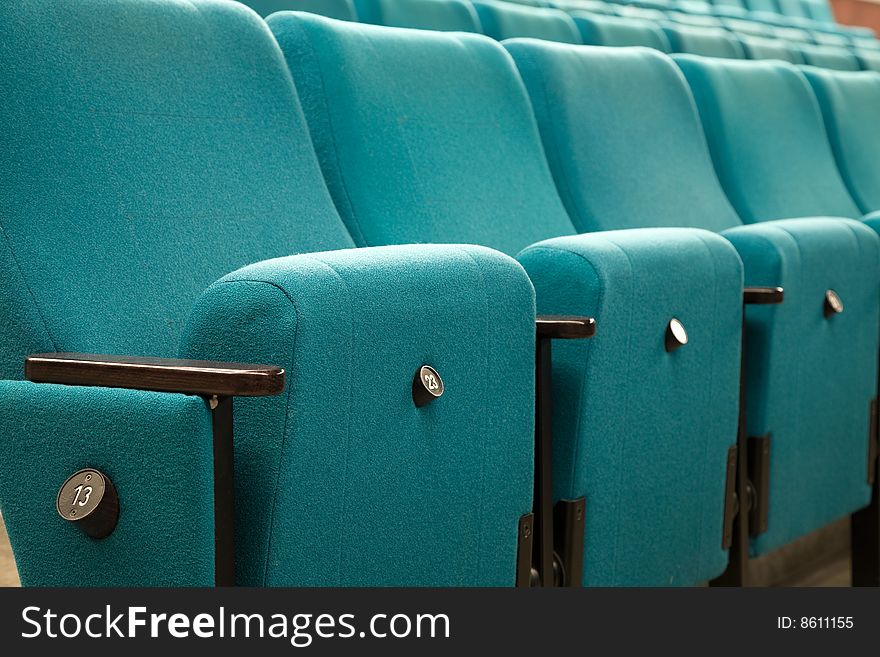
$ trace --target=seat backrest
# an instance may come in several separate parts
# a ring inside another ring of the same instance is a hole
[[[849,190],[863,213],[870,213],[880,210],[880,167],[877,162],[880,151],[880,74],[871,71],[859,72],[841,72],[804,66],[803,71],[816,94],[838,167]]]
[[[276,14],[269,23],[287,59],[300,93],[318,156],[337,207],[358,245],[430,242],[457,242],[481,244],[512,254],[541,239],[575,232],[555,189],[526,94],[509,56],[499,44],[482,35],[451,34],[343,23],[301,13]]]
[[[858,218],[861,214],[849,194],[837,169],[817,102],[805,77],[794,65],[777,61],[732,61],[677,55],[675,59],[686,76],[695,97],[717,172],[727,194],[742,219],[747,223],[784,218],[822,215]]]
[[[785,16],[810,19],[811,17],[807,9],[804,5],[803,0],[777,0],[781,13]]]
[[[834,16],[827,0],[802,0],[805,7],[806,11],[810,18],[819,22],[828,23],[835,23]]]
[[[475,8],[466,0],[354,0],[358,18],[362,22],[378,25],[447,31],[482,32]]]
[[[558,0],[553,3],[553,7],[567,11],[577,10],[588,11],[595,14],[612,15],[616,15],[615,4],[611,2],[605,2],[602,0]]]
[[[358,17],[352,0],[237,0],[253,9],[264,18],[278,11],[304,11],[342,20],[357,21]]]
[[[288,12],[268,21],[289,61],[331,189],[344,214],[371,242],[382,241],[476,240],[516,252],[536,283],[536,296],[541,312],[591,312],[606,332],[589,341],[589,351],[554,346],[554,495],[568,499],[586,495],[594,504],[586,543],[584,580],[588,583],[688,583],[716,575],[727,558],[719,543],[718,493],[722,490],[724,456],[733,440],[738,356],[741,286],[740,262],[728,241],[702,231],[664,228],[576,236],[550,173],[526,91],[510,56],[501,45],[481,36],[361,26]],[[703,346],[671,362],[660,337],[674,311],[705,329]],[[700,446],[669,473],[645,475],[658,461],[653,450],[668,439]],[[679,511],[646,535],[644,518],[659,519],[658,507],[670,504]],[[625,458],[613,445],[643,443],[645,420],[651,428],[648,448],[627,450]],[[628,49],[567,46],[572,49],[623,52]],[[531,246],[528,242],[563,232],[567,235]],[[550,47],[563,45],[536,39]]]
[[[570,216],[581,232],[652,226],[684,226],[720,230],[741,224],[716,178],[695,108],[683,78],[670,58],[650,49],[579,48],[518,38],[504,43],[515,59],[530,95],[552,171]]]
[[[815,42],[810,32],[803,28],[784,25],[772,25],[773,37],[783,39],[793,44],[813,44]]]
[[[655,23],[635,18],[626,18],[615,16],[603,16],[581,11],[576,11],[571,14],[580,32],[584,44],[607,46],[641,46],[654,48],[663,52],[670,52],[669,42],[662,30]]]
[[[880,49],[875,49],[854,47],[852,51],[858,59],[862,70],[880,72]]]
[[[845,34],[827,31],[817,30],[812,30],[808,33],[814,43],[822,45],[829,45],[844,48],[849,48],[851,44],[851,39],[847,36]]]
[[[716,28],[725,27],[720,17],[714,15],[702,14],[691,14],[678,11],[665,11],[667,19],[673,22],[688,25],[715,27]]]
[[[221,0],[148,2],[136,0],[27,0],[0,5],[0,70],[6,81],[0,112],[5,155],[0,201],[2,291],[0,305],[6,320],[0,328],[0,378],[22,378],[22,362],[27,352],[58,351],[174,356],[189,309],[205,287],[228,272],[255,261],[296,252],[352,246],[327,192],[284,59],[262,19],[242,5]]]
[[[782,13],[776,0],[744,0],[747,9],[753,12],[761,12],[777,14]]]
[[[843,71],[857,71],[861,69],[858,59],[847,49],[839,47],[827,45],[800,44],[799,49],[803,57],[804,63],[808,65]]]
[[[733,58],[743,58],[744,54],[738,41],[726,30],[722,28],[703,27],[668,23],[664,23],[662,27],[668,38],[673,52],[697,54],[710,57]]]
[[[570,16],[564,11],[551,8],[533,7],[511,3],[491,0],[479,0],[473,2],[479,17],[483,33],[497,40],[525,36],[572,43],[580,43],[580,36],[578,30]]]
[[[748,8],[744,0],[713,0],[713,5],[720,8],[729,7],[746,10]]]
[[[772,39],[755,36],[745,35],[739,35],[739,40],[748,59],[774,59],[786,61],[796,64],[802,64],[803,60],[799,50],[791,47],[784,41],[777,39]]]
[[[741,18],[724,18],[722,21],[723,26],[738,35],[744,35],[766,37],[774,37],[773,27],[767,24]]]

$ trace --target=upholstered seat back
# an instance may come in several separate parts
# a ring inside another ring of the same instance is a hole
[[[803,71],[812,86],[821,107],[825,124],[840,172],[851,194],[858,204],[861,211],[867,214],[880,210],[880,168],[877,163],[880,152],[880,73],[870,72],[841,72],[805,67]]]
[[[236,0],[249,6],[262,16],[266,17],[275,12],[289,10],[310,12],[342,20],[357,21],[358,17],[352,0]]]
[[[667,38],[661,29],[650,21],[616,16],[606,16],[594,14],[584,11],[572,12],[572,16],[581,34],[582,39],[585,44],[606,46],[641,46],[654,48],[668,53],[671,47]]]
[[[523,87],[506,52],[486,36],[462,34],[455,35],[363,25],[349,25],[306,14],[281,13],[269,21],[290,62],[324,174],[341,215],[358,245],[425,242],[479,243],[512,254],[539,240],[575,232],[555,189]],[[326,97],[345,97],[346,103],[328,103]]]
[[[479,19],[473,6],[466,0],[354,0],[359,21],[379,25],[448,31],[481,32]]]
[[[352,246],[327,194],[285,63],[265,25],[249,8],[222,0],[193,2],[120,0],[22,1],[0,5],[0,69],[5,80],[0,116],[3,132],[3,183],[0,187],[0,281],[0,311],[6,319],[0,327],[0,378],[21,378],[25,354],[54,350],[175,356],[179,335],[192,304],[208,284],[230,271],[258,260],[304,251]]]
[[[561,10],[526,6],[495,0],[475,0],[473,3],[479,16],[484,33],[498,40],[515,37],[527,36],[571,43],[581,43],[578,30],[570,16]]]
[[[629,227],[662,226],[683,226],[722,230],[741,223],[726,197],[713,170],[711,158],[699,126],[699,119],[680,72],[668,57],[650,49],[577,48],[522,39],[504,43],[514,57],[531,96],[552,170],[568,212],[581,232]]]
[[[675,58],[689,82],[698,106],[716,169],[728,196],[742,219],[747,223],[783,218],[824,215],[857,218],[862,216],[849,194],[835,164],[818,105],[807,81],[795,66],[780,61],[740,62],[680,55]]]

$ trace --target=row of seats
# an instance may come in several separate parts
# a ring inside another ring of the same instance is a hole
[[[606,4],[600,0],[571,0],[563,9],[531,6],[490,0],[367,0],[248,0],[264,17],[280,9],[304,10],[333,17],[380,25],[452,31],[481,32],[500,40],[519,37],[533,37],[563,42],[593,45],[652,47],[662,51],[731,58],[773,59],[843,70],[880,70],[880,41],[871,37],[760,22],[739,17],[719,17],[678,12],[670,14],[657,9],[639,6]]]
[[[766,449],[755,505],[767,505],[747,549],[763,555],[872,502],[869,453],[880,347],[880,239],[862,214],[876,210],[877,168],[871,159],[878,76],[872,72],[836,73],[786,64],[668,56],[645,48],[606,48],[365,25],[296,12],[276,13],[266,22],[240,4],[223,0],[25,0],[0,6],[0,70],[15,81],[0,111],[8,142],[0,207],[3,326],[0,330],[0,503],[24,585],[202,585],[214,582],[211,410],[197,396],[22,381],[22,361],[28,353],[70,351],[276,364],[288,373],[282,396],[235,400],[236,582],[248,585],[512,585],[517,568],[522,518],[533,509],[535,477],[535,313],[596,317],[596,337],[553,346],[553,496],[558,501],[586,498],[582,585],[689,585],[719,576],[728,565],[731,455],[741,430]],[[104,540],[89,539],[56,515],[54,496],[67,475],[86,466],[108,473],[119,493],[119,526]],[[426,406],[412,404],[412,375],[427,363],[443,377],[444,393]],[[743,307],[744,285],[785,289],[782,304]]]

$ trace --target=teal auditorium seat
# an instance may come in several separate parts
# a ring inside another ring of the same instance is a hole
[[[877,154],[880,150],[880,84],[880,74],[873,72],[840,72],[807,67],[802,70],[811,85],[819,104],[838,168],[849,191],[862,213],[868,214],[880,211],[880,168],[877,163]]]
[[[832,69],[850,71],[855,71],[860,70],[860,65],[858,60],[854,54],[847,49],[838,47],[822,45],[800,44],[798,48],[803,58],[804,63],[813,66],[817,66]]]
[[[580,32],[583,43],[592,45],[609,46],[640,46],[651,47],[664,52],[670,52],[670,44],[662,30],[654,23],[634,18],[625,18],[614,16],[604,16],[575,11],[571,14]]]
[[[693,92],[716,169],[727,195],[741,217],[747,223],[801,216],[826,216],[860,218],[862,213],[849,194],[836,166],[817,102],[809,84],[797,67],[783,62],[738,62],[715,60],[682,55],[675,57]]]
[[[617,5],[611,2],[605,2],[601,0],[555,0],[551,6],[566,11],[576,10],[581,11],[587,11],[594,14],[612,15],[616,15],[615,9]]]
[[[877,352],[880,335],[880,240],[860,223],[839,219],[796,219],[745,226],[727,199],[715,173],[693,101],[680,72],[670,58],[649,49],[589,49],[524,39],[507,42],[532,99],[552,170],[569,213],[580,230],[642,226],[697,226],[719,232],[733,243],[743,260],[746,286],[783,286],[786,298],[781,305],[746,307],[746,424],[749,437],[770,436],[768,529],[751,540],[753,554],[762,554],[869,504],[871,490],[866,480],[870,404],[876,394]],[[827,320],[823,315],[823,298],[829,287],[852,300],[844,313]],[[799,168],[791,166],[782,175],[797,176]],[[773,133],[761,136],[775,148]],[[640,98],[652,98],[650,107],[636,101]],[[796,206],[784,217],[798,217]]]
[[[355,0],[356,11],[361,22],[379,25],[449,31],[482,32],[475,8],[466,0]]]
[[[353,21],[357,21],[358,17],[352,0],[237,0],[252,8],[262,17],[266,17],[275,12],[286,10],[306,11],[337,19]]]
[[[852,51],[859,61],[862,70],[869,71],[880,72],[880,49],[858,48],[853,48]]]
[[[477,12],[484,34],[498,40],[519,36],[525,36],[572,43],[580,43],[580,36],[578,30],[570,16],[565,12],[557,9],[532,7],[508,2],[489,0],[475,0],[473,4]]]
[[[792,47],[784,41],[776,39],[770,39],[756,36],[740,35],[738,37],[746,58],[759,60],[766,59],[776,59],[786,61],[797,64],[803,64],[803,59],[799,50]]]
[[[835,19],[831,10],[829,3],[825,0],[802,0],[808,14],[812,19],[818,22],[831,24],[835,23]]]
[[[766,38],[771,38],[775,36],[772,26],[767,25],[759,22],[738,18],[724,18],[722,21],[723,26],[737,35],[754,36]]]
[[[664,23],[662,27],[669,40],[673,52],[698,54],[711,57],[732,58],[743,58],[744,54],[740,44],[733,35],[723,28],[717,28],[689,26]]]
[[[356,250],[327,191],[283,56],[262,19],[240,4],[219,0],[25,0],[0,6],[0,64],[5,90],[0,119],[5,127],[0,216],[3,230],[0,353],[0,503],[23,585],[183,586],[215,584],[211,411],[205,399],[183,394],[22,381],[24,357],[31,353],[69,351],[265,363],[286,369],[286,388],[279,396],[235,400],[236,583],[246,585],[513,585],[520,517],[532,508],[534,419],[534,291],[520,265],[502,254],[474,246],[412,246]],[[56,513],[55,494],[68,476],[84,467],[98,468],[114,482],[122,511],[114,533],[101,541],[90,538]],[[437,368],[447,387],[442,397],[420,409],[413,404],[413,375],[425,362]]]
[[[741,304],[740,263],[729,243],[704,230],[662,229],[577,235],[556,191],[524,89],[508,53],[489,38],[347,24],[298,13],[282,13],[269,20],[291,69],[332,196],[360,245],[453,240],[491,245],[519,257],[537,287],[540,312],[592,313],[599,328],[591,341],[554,345],[554,494],[557,499],[586,496],[584,585],[689,585],[720,573],[728,560],[722,542],[726,453],[735,440]],[[664,347],[664,333],[671,317],[679,317],[691,337],[687,345],[668,353]]]

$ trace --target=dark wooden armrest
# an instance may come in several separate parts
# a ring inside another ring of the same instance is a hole
[[[782,287],[744,287],[744,304],[757,305],[770,305],[782,303],[784,298],[784,291]]]
[[[536,330],[538,339],[580,339],[592,337],[596,330],[596,320],[590,317],[572,316],[538,315],[536,319]]]
[[[286,375],[282,368],[274,366],[206,361],[73,353],[46,353],[28,356],[25,361],[25,378],[31,382],[133,389],[222,397],[245,396],[273,396],[283,391]]]

